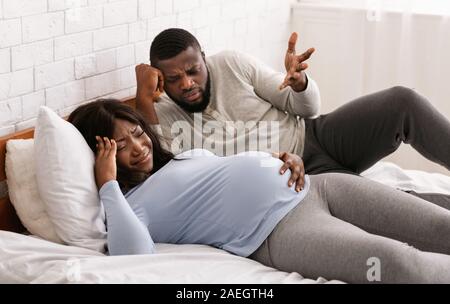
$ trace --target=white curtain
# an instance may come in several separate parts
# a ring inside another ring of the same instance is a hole
[[[417,89],[431,99],[450,117],[450,87],[448,82],[450,74],[450,1],[434,0],[366,0],[367,13],[365,53],[366,68],[364,74],[363,92],[369,92],[384,88],[390,85],[403,85]]]
[[[310,74],[318,81],[323,99],[322,113],[328,112],[356,97],[394,86],[401,85],[413,88],[430,100],[446,117],[450,119],[450,0],[301,0],[294,10],[292,24],[293,30],[299,32],[300,49],[314,46],[317,50],[310,62]],[[387,159],[407,168],[449,173],[441,167],[435,166],[407,147],[402,147],[400,152]]]
[[[367,7],[368,32],[373,39],[366,40],[366,60],[367,68],[364,73],[363,93],[370,92],[394,85],[404,85],[415,89],[426,97],[450,120],[450,1],[411,0],[399,1],[368,0]],[[409,146],[403,145],[398,152],[386,159],[398,163],[402,166],[430,171],[435,171],[449,174],[446,170],[425,160]]]

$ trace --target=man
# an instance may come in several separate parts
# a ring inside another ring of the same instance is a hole
[[[212,149],[218,154],[234,154],[252,149],[258,150],[280,150],[294,152],[301,156],[303,150],[304,122],[296,117],[311,117],[318,114],[320,102],[319,92],[314,81],[308,79],[303,71],[307,66],[305,62],[300,66],[294,66],[295,53],[291,51],[285,65],[292,70],[291,80],[287,78],[283,85],[293,87],[280,90],[279,87],[285,76],[266,67],[252,58],[235,52],[225,52],[206,58],[194,36],[181,29],[171,29],[164,31],[155,38],[151,48],[151,66],[142,64],[136,67],[136,71],[138,87],[137,92],[137,109],[144,113],[153,125],[159,125],[165,137],[168,137],[171,150],[198,148],[195,135],[191,137],[191,130],[183,130],[184,142],[174,144],[171,140],[176,139],[175,132],[178,126],[190,126],[194,135],[200,134],[200,146]],[[158,102],[153,102],[158,91],[167,93],[160,96]],[[315,51],[311,49],[303,55],[305,60]],[[212,121],[214,130],[205,130]],[[265,139],[269,140],[276,147],[269,147]],[[200,124],[195,127],[195,118],[200,118]]]
[[[146,115],[152,124],[161,126],[163,135],[176,140],[181,130],[185,138],[171,143],[172,149],[190,149],[198,136],[203,147],[234,152],[245,142],[245,149],[250,150],[262,142],[265,149],[272,149],[266,143],[276,138],[275,145],[278,150],[295,153],[303,158],[305,173],[310,174],[329,172],[360,173],[397,149],[402,142],[409,143],[425,157],[450,169],[450,122],[442,115],[423,97],[412,90],[402,87],[396,87],[359,98],[326,115],[319,116],[320,98],[317,85],[304,71],[309,67],[305,61],[315,52],[312,48],[297,56],[295,49],[297,36],[294,32],[290,37],[285,59],[286,75],[274,71],[251,57],[235,52],[224,52],[206,58],[196,38],[183,29],[168,29],[156,36],[151,46],[150,55],[151,66],[142,64],[136,67],[137,87],[136,107]],[[237,123],[228,131],[227,122],[251,122],[242,133]],[[270,122],[277,122],[272,130],[263,130]],[[210,122],[216,123],[205,130],[201,128]],[[154,102],[155,96],[164,91],[158,102]],[[196,114],[202,115],[196,122]]]

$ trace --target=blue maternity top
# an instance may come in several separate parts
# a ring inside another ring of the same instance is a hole
[[[287,184],[290,176],[289,170],[282,176],[279,172],[283,162],[267,153],[257,152],[248,152],[226,157],[219,157],[206,150],[197,149],[183,152],[142,183],[123,195],[117,181],[109,181],[102,186],[99,192],[101,200],[105,208],[108,234],[107,239],[109,254],[113,255],[134,254],[146,254],[155,252],[154,243],[195,244],[205,244],[226,250],[237,255],[247,257],[259,247],[283,217],[301,201],[309,190],[310,182],[309,177],[305,175],[305,187],[299,194],[295,190],[295,183],[290,189]]]

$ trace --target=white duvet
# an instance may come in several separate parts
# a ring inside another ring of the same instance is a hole
[[[361,174],[362,176],[393,187],[397,189],[406,190],[412,190],[418,193],[438,193],[448,195],[450,195],[450,176],[438,173],[431,173],[418,170],[406,170],[393,163],[387,162],[379,162]]]
[[[322,278],[315,280],[303,277],[297,273],[288,273],[264,266],[257,262],[230,254],[222,250],[202,245],[181,245],[157,244],[157,254],[134,256],[119,256],[109,257],[97,252],[77,247],[60,245],[34,237],[4,231],[0,231],[0,283],[177,283],[181,284],[210,283],[222,284],[227,283],[341,283],[334,280],[328,281]],[[418,171],[404,170],[390,163],[379,163],[362,174],[368,178],[405,190],[413,190],[417,192],[430,192],[450,194],[450,177],[440,174],[434,174]]]
[[[157,254],[147,255],[121,256],[106,256],[98,252],[78,247],[61,245],[33,237],[0,230],[0,283],[149,283],[206,284],[213,283],[217,284],[234,283],[270,284],[275,283],[340,283],[336,281],[327,281],[322,278],[316,280],[306,279],[297,273],[289,273],[278,271],[251,260],[233,255],[221,250],[203,245],[183,245],[157,244]]]

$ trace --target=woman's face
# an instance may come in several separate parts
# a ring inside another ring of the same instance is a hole
[[[117,144],[117,156],[116,154],[117,163],[122,167],[130,170],[136,172],[150,173],[153,168],[153,163],[152,142],[148,135],[143,130],[141,126],[122,119],[115,119],[115,128],[113,138]]]

